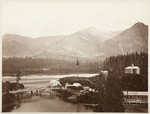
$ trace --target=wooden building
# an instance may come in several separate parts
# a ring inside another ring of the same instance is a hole
[[[140,74],[140,68],[138,66],[134,66],[132,63],[132,65],[125,68],[125,73],[128,74]]]

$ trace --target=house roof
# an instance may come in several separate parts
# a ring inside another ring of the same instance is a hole
[[[124,69],[141,69],[137,66],[129,66]]]
[[[78,87],[79,86],[83,86],[79,83],[75,83],[72,85]]]

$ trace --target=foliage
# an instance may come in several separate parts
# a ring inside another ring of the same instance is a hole
[[[124,91],[126,90],[133,91],[148,91],[148,77],[142,75],[136,74],[128,75],[130,74],[126,75],[123,77],[122,76],[121,82],[122,80],[122,85],[121,85]]]
[[[148,76],[148,53],[143,52],[139,53],[135,52],[137,53],[135,53],[124,55],[112,56],[108,58],[107,57],[103,63],[102,69],[105,70],[110,71],[111,67],[113,71],[118,73],[119,75],[123,75],[125,71],[125,67],[130,66],[132,65],[130,64],[134,64],[136,66],[140,67],[140,72],[143,76],[144,75]]]
[[[2,84],[2,92],[5,93],[5,92],[8,93],[10,91],[14,90],[23,89],[24,87],[24,85],[23,84],[19,84],[19,85],[16,83],[11,83],[8,81],[4,82]]]
[[[15,105],[13,99],[15,98],[14,94],[13,94],[7,93],[9,94],[3,94],[2,97],[2,105],[3,107],[7,105],[10,105],[9,107],[3,108],[2,107],[2,112],[9,112],[13,109]],[[11,105],[11,104],[12,104],[13,105]]]
[[[50,58],[35,58],[27,57],[23,58],[11,57],[9,58],[3,58],[2,61],[2,70],[3,76],[6,75],[8,75],[15,76],[18,69],[20,69],[22,71],[22,75],[42,74],[62,74],[77,73],[77,69],[79,73],[96,73],[99,71],[98,64],[99,66],[98,62],[90,61],[87,60],[81,61],[79,59],[80,65],[78,65],[79,69],[78,69],[76,64],[76,60],[72,61],[62,60],[58,60]]]
[[[123,95],[121,87],[119,82],[117,76],[115,76],[115,75],[111,73],[108,77],[107,80],[103,80],[106,81],[100,86],[99,91],[99,101],[98,106],[94,108],[94,111],[97,112],[124,112],[125,110],[123,104]]]
[[[69,86],[68,88],[72,90],[83,90],[83,87],[81,86],[78,87],[74,86]]]
[[[124,112],[123,99],[123,94],[121,86],[121,80],[118,79],[117,74],[112,73],[114,72],[109,72],[109,75],[107,77],[103,74],[102,73],[96,76],[95,76],[88,78],[74,77],[70,77],[62,78],[59,80],[60,82],[63,86],[67,83],[72,84],[76,82],[82,84],[83,86],[87,86],[92,87],[100,92],[97,93],[90,92],[87,94],[81,95],[77,97],[78,102],[85,103],[94,103],[94,104],[98,103],[98,106],[94,108],[94,112]],[[92,85],[95,84],[94,86]]]
[[[108,78],[105,85],[106,85],[105,90],[106,104],[107,104],[105,108],[105,111],[110,112],[124,112],[125,108],[124,110],[123,101],[123,94],[121,86],[119,82],[120,82],[115,74],[110,74],[108,77]]]
[[[57,90],[58,93],[60,93],[62,98],[66,100],[67,98],[73,95],[72,93],[66,90]]]
[[[97,104],[98,103],[98,99],[99,95],[98,93],[90,92],[88,93],[87,93],[83,95],[78,96],[77,98],[78,102],[83,103],[87,103],[90,104],[88,103],[93,104]]]

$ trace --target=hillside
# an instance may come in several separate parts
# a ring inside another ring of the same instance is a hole
[[[145,51],[143,52],[147,52],[148,50],[148,26],[143,24],[143,23],[138,22],[131,27],[123,31],[114,31],[110,32],[106,31],[107,32],[100,30],[99,32],[96,28],[92,27],[83,29],[74,33],[70,35],[48,36],[45,37],[33,38],[26,37],[13,34],[7,34],[3,36],[2,47],[3,53],[3,57],[24,57],[29,56],[27,57],[42,58],[50,58],[66,60],[70,60],[78,58],[87,59],[96,59],[101,60],[107,57],[114,55]]]
[[[148,52],[148,26],[143,24],[144,23],[136,23],[136,24],[129,28],[125,30],[121,33],[114,37],[105,41],[101,47],[101,52],[102,52],[107,56],[117,55],[120,54],[124,54],[136,52]]]

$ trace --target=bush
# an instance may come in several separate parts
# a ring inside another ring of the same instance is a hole
[[[70,86],[67,88],[74,90],[83,90],[83,87],[81,86],[78,87],[74,86]]]
[[[121,79],[122,82],[122,85],[121,85],[124,91],[128,90],[131,91],[148,91],[148,77],[142,75],[136,74],[132,74],[128,75],[124,75],[126,76],[122,77],[122,81]]]
[[[7,81],[4,83],[3,81],[2,86],[2,92],[4,93],[8,93],[8,92],[13,90],[24,89],[24,85],[23,84],[19,84],[19,86],[17,86],[17,83],[11,83],[8,81]]]

